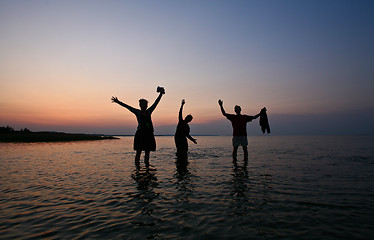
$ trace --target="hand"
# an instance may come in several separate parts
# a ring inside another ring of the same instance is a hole
[[[165,94],[165,90],[164,87],[157,87],[157,92],[161,93],[159,94],[161,95]]]
[[[185,103],[185,100],[183,98],[181,103],[182,107]]]
[[[221,107],[223,105],[223,101],[220,99],[219,98],[218,102]]]
[[[197,139],[194,139],[192,140],[194,144],[197,144]]]
[[[259,115],[263,113],[266,113],[267,109],[266,111],[266,107],[265,107],[263,108],[262,108],[259,114]]]
[[[112,102],[117,103],[119,102],[118,98],[116,97],[111,96],[113,97],[111,98]]]

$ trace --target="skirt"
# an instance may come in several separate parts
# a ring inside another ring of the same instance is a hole
[[[153,132],[139,131],[138,129],[135,134],[134,141],[134,150],[147,151],[155,151],[156,149],[156,143],[155,138]]]

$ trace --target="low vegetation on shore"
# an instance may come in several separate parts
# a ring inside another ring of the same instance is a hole
[[[0,127],[0,142],[52,142],[75,141],[98,140],[114,139],[118,139],[118,138],[111,136],[96,134],[78,134],[58,132],[33,132],[26,128],[19,130],[20,131],[15,130],[11,127],[7,126],[8,127]]]

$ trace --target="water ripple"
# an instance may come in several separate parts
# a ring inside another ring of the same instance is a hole
[[[42,144],[0,145],[0,150],[7,149],[0,157],[0,208],[0,239],[195,239],[365,239],[373,234],[374,196],[372,182],[374,178],[373,159],[372,138],[366,138],[361,145],[353,146],[349,138],[326,139],[304,138],[258,138],[250,143],[250,157],[247,163],[240,152],[237,163],[232,161],[231,154],[230,137],[201,137],[199,144],[191,146],[187,165],[177,164],[172,137],[158,137],[159,150],[151,155],[152,170],[145,168],[142,162],[140,169],[134,166],[131,138],[124,138],[118,141]]]

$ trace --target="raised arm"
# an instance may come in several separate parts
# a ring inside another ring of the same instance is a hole
[[[119,105],[124,107],[126,108],[133,113],[135,113],[137,109],[134,108],[124,103],[117,99],[119,98],[115,97],[111,96],[113,97],[111,99],[113,103],[115,103],[119,104]]]
[[[227,117],[227,115],[223,107],[223,101],[221,99],[218,101],[222,114],[226,117]]]
[[[264,109],[261,109],[260,113],[259,113],[254,116],[253,115],[253,119],[257,119],[261,114],[264,110],[266,113],[266,108],[262,108]]]
[[[182,121],[183,119],[182,113],[184,104],[185,104],[185,100],[183,99],[181,103],[181,105],[178,118],[179,121]]]
[[[260,115],[260,113],[259,113],[255,115],[254,114],[253,119],[257,119]]]
[[[150,112],[148,113],[152,113],[160,101],[164,93],[165,95],[165,92],[164,92],[160,92],[159,95],[155,101],[155,102],[152,104],[153,105],[146,110]]]

